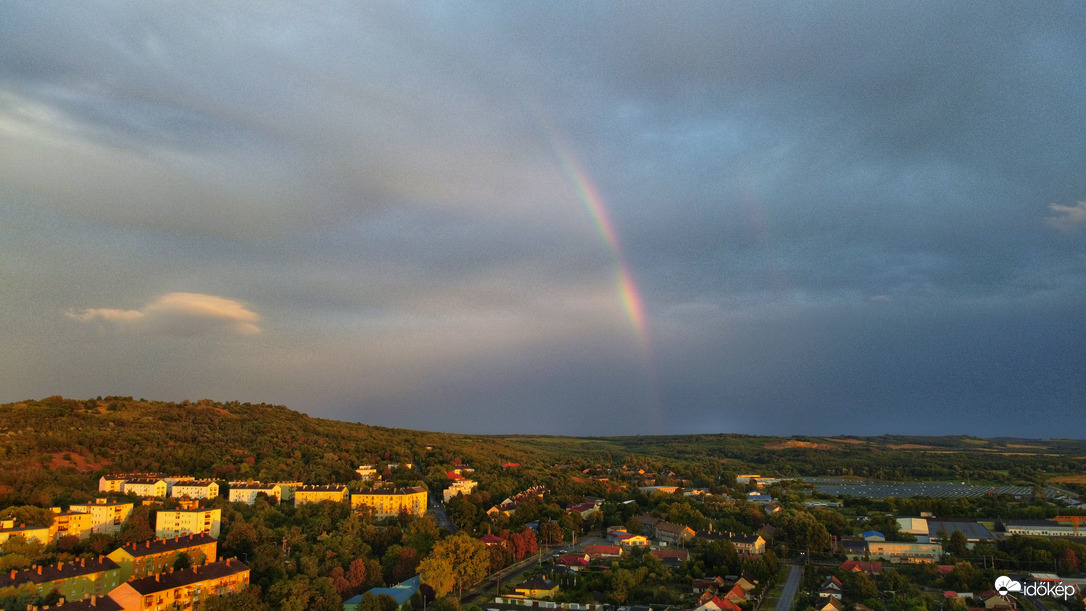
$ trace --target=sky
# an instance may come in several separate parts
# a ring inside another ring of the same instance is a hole
[[[8,2],[0,12],[0,402],[47,397],[125,396],[281,404],[317,416],[402,428],[463,433],[597,435],[724,433],[830,435],[931,434],[1083,438],[1086,381],[1086,5],[1080,2],[274,2]]]

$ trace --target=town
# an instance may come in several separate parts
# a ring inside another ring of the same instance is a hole
[[[58,467],[21,491],[8,481],[0,514],[0,606],[4,609],[307,609],[387,611],[430,608],[517,611],[525,607],[593,611],[711,611],[807,609],[1082,609],[1086,542],[1079,531],[1086,519],[1078,483],[1045,483],[1024,467],[994,483],[926,479],[895,482],[841,473],[842,466],[806,467],[810,473],[713,470],[661,454],[629,454],[623,462],[595,460],[601,455],[570,453],[574,440],[540,440],[563,450],[556,453],[496,441],[489,450],[472,440],[404,433],[416,439],[352,455],[313,435],[309,442],[326,446],[322,459],[338,464],[359,457],[349,472],[330,470],[319,481],[234,479],[222,475],[271,472],[239,450],[235,464],[214,456],[214,468],[186,473],[99,470],[96,487],[61,489],[61,481],[92,482],[93,468]],[[56,504],[26,502],[46,498],[87,500]],[[778,441],[765,441],[763,451],[776,452]],[[793,472],[812,457],[792,460]]]

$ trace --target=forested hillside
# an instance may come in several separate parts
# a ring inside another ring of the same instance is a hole
[[[0,405],[0,501],[44,506],[84,500],[94,493],[97,477],[106,472],[152,471],[228,480],[301,481],[315,484],[356,481],[355,468],[361,463],[415,462],[416,470],[396,472],[407,483],[423,479],[434,487],[445,486],[445,467],[458,461],[472,464],[493,494],[511,493],[528,485],[543,484],[559,490],[578,483],[568,474],[597,467],[631,466],[656,474],[656,483],[709,486],[746,471],[774,475],[847,475],[886,479],[966,479],[996,482],[1040,482],[1055,474],[1086,474],[1086,442],[1079,440],[980,439],[968,437],[806,437],[780,438],[722,434],[619,437],[477,436],[387,428],[310,417],[282,406],[205,400],[175,403],[112,396],[81,400],[54,397]],[[605,493],[608,485],[584,481],[586,487]],[[517,469],[502,469],[503,463],[519,463]],[[668,480],[670,472],[682,473],[682,479]]]

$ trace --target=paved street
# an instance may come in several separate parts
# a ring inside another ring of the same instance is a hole
[[[798,590],[803,574],[803,567],[800,565],[791,565],[789,574],[774,611],[788,611],[792,610],[794,597]]]

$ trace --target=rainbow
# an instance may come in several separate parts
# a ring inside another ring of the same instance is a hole
[[[561,166],[572,182],[577,192],[578,197],[585,207],[601,236],[612,251],[616,264],[616,282],[619,298],[630,323],[644,349],[648,352],[649,342],[644,304],[639,290],[626,260],[604,200],[599,191],[573,155],[567,151],[552,137],[552,143]]]

